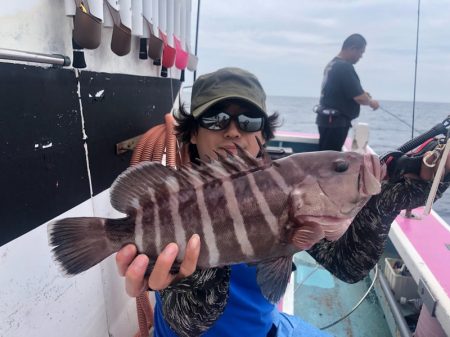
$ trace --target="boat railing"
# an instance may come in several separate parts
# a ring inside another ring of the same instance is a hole
[[[68,56],[56,54],[46,54],[31,52],[9,49],[0,48],[0,59],[6,60],[21,61],[29,62],[42,63],[53,65],[66,66],[70,66],[71,62],[70,58]]]

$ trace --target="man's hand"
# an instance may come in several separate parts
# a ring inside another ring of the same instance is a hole
[[[116,255],[116,264],[120,275],[125,276],[126,282],[126,290],[129,296],[134,297],[138,296],[143,291],[149,288],[156,290],[161,290],[165,288],[175,281],[191,275],[196,269],[198,259],[200,251],[200,237],[195,233],[189,240],[187,245],[184,259],[181,264],[178,274],[171,274],[170,270],[178,254],[179,250],[178,246],[174,243],[169,243],[160,254],[157,259],[154,267],[149,277],[145,279],[145,273],[149,264],[149,260],[147,256],[143,254],[137,255],[137,251],[135,246],[130,244],[123,247]]]
[[[379,104],[377,100],[372,99],[369,93],[365,92],[364,93],[358,96],[352,98],[359,104],[362,105],[368,105],[374,110],[378,109],[379,108]]]
[[[369,99],[369,105],[373,110],[377,110],[379,107],[379,103],[378,101],[373,99]]]

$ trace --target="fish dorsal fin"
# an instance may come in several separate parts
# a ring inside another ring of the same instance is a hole
[[[252,156],[238,144],[234,143],[237,149],[239,157],[250,166],[268,166],[272,164],[271,159],[265,160],[265,155],[263,155],[268,153],[265,151],[263,146],[258,137],[256,137],[256,139],[260,148],[260,155],[261,153],[264,160],[262,161]]]
[[[151,162],[147,161],[138,164],[129,168],[117,177],[110,189],[110,197],[112,206],[118,211],[126,213],[131,208],[137,208],[136,202],[144,195],[149,194],[149,190],[154,191],[155,195],[158,193],[165,193],[179,190],[183,184],[183,179],[178,179],[177,171],[171,168],[165,166],[158,162]]]
[[[227,154],[225,155],[216,151],[215,152],[217,159],[213,159],[207,156],[208,161],[198,160],[198,164],[194,164],[189,168],[183,166],[182,170],[194,170],[200,173],[203,179],[207,182],[226,177],[232,177],[235,175],[241,175],[247,172],[252,172],[265,169],[269,167],[273,164],[272,161],[267,161],[255,158],[251,154],[236,143],[235,144],[238,154],[234,154],[225,148],[219,148]]]
[[[190,166],[183,166],[176,170],[165,166],[158,162],[143,162],[129,168],[118,177],[110,188],[110,197],[112,206],[118,211],[126,213],[132,208],[139,207],[136,203],[140,201],[142,196],[149,195],[153,193],[153,197],[159,194],[175,193],[187,188],[189,189],[196,188],[204,184],[227,177],[234,178],[235,176],[264,169],[272,164],[254,158],[246,151],[237,145],[238,151],[238,156],[228,152],[226,156],[217,154],[217,160],[211,158],[209,162],[199,160],[198,163],[194,163]]]
[[[272,162],[272,158],[271,160],[270,156],[266,150],[265,152],[265,148],[264,146],[258,137],[256,137],[256,140],[260,148],[260,152],[263,162],[267,165],[271,164]]]
[[[285,293],[292,271],[292,256],[287,257],[281,257],[261,262],[257,266],[257,282],[264,297],[272,303],[277,303]]]

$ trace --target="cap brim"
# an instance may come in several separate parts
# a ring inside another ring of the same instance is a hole
[[[191,112],[193,117],[196,118],[200,117],[204,112],[206,112],[209,108],[218,103],[226,100],[233,99],[241,100],[252,105],[253,106],[259,111],[262,113],[267,116],[267,112],[260,107],[257,103],[245,97],[237,95],[233,95],[231,96],[226,96],[217,98],[202,105]]]

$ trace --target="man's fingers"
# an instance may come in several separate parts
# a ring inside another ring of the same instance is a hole
[[[136,256],[137,252],[137,250],[135,246],[131,244],[129,244],[120,249],[116,255],[116,263],[118,270],[118,271],[121,276],[125,276],[128,267]]]
[[[200,250],[200,237],[196,234],[194,234],[189,241],[186,249],[186,253],[178,274],[177,279],[186,277],[191,275],[196,269],[198,259]]]
[[[156,260],[155,265],[151,274],[149,278],[148,284],[150,288],[156,290],[160,290],[166,288],[171,283],[174,278],[174,275],[170,274],[170,270],[177,256],[179,250],[177,245],[174,243],[169,243],[161,253]]]
[[[168,244],[158,257],[147,282],[145,279],[145,275],[149,262],[149,258],[143,254],[136,256],[136,247],[133,245],[128,245],[122,248],[116,255],[116,262],[120,274],[126,276],[126,291],[130,296],[135,297],[139,295],[147,286],[154,290],[160,290],[165,288],[171,284],[175,279],[180,279],[191,275],[196,269],[198,259],[200,250],[200,237],[195,233],[189,241],[187,245],[184,259],[180,266],[179,272],[176,276],[170,273],[170,271],[175,261],[179,251],[178,246],[174,243]]]
[[[126,290],[128,294],[133,297],[138,296],[144,289],[145,291],[146,286],[144,278],[145,274],[149,261],[148,257],[143,254],[137,256],[129,266],[125,273],[126,281]]]

